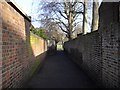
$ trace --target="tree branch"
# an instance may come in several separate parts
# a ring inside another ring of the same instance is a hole
[[[58,18],[56,19],[60,21],[58,22],[61,23],[65,26],[66,30],[68,27],[67,26],[60,18],[55,11],[55,13]]]
[[[68,34],[68,32],[63,29],[62,26],[58,25],[62,31]]]
[[[65,19],[69,19],[66,17],[65,17],[61,11],[58,11],[60,15],[64,17]]]
[[[81,3],[83,5],[85,3],[81,2],[77,1],[79,0],[75,0],[73,5],[71,6],[74,7],[77,3]]]

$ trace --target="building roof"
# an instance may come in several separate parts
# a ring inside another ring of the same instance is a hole
[[[31,18],[18,6],[14,1],[15,0],[4,0],[10,5],[18,12],[26,19],[31,22]]]

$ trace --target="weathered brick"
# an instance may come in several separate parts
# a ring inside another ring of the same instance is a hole
[[[79,65],[83,68],[83,69],[87,71],[87,72],[97,83],[103,85],[101,86],[112,88],[116,87],[120,87],[120,47],[119,49],[120,45],[120,28],[118,20],[119,20],[118,15],[119,7],[119,3],[113,2],[103,2],[100,8],[100,26],[98,31],[90,33],[91,34],[81,35],[77,38],[76,39],[65,43],[64,47],[67,52],[75,57],[73,51],[77,49],[82,53],[83,60],[82,58],[83,63]],[[78,59],[77,63],[80,62],[80,59]]]
[[[35,46],[30,43],[30,27],[31,23],[30,20],[27,19],[27,16],[23,16],[18,10],[14,9],[11,5],[6,2],[2,3],[0,1],[0,78],[1,82],[0,87],[7,88],[15,88],[21,87],[24,82],[29,78],[30,71],[32,67],[32,63],[33,65],[35,61],[35,57],[46,51],[46,49],[44,50],[42,50],[43,46],[46,46],[46,44],[42,43],[45,41],[41,38],[39,38],[36,36],[34,37],[38,39],[38,41],[39,42],[35,41],[35,43],[36,47],[36,48],[33,47]],[[39,43],[39,45],[36,45],[37,43]],[[35,56],[34,54],[35,52]]]

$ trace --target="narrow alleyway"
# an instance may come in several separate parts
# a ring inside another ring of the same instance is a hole
[[[94,83],[90,80],[86,74],[72,62],[71,62],[70,58],[67,57],[63,51],[58,51],[57,53],[51,56],[47,57],[44,63],[43,68],[39,70],[37,74],[31,79],[27,86],[29,88],[92,88],[96,87]]]

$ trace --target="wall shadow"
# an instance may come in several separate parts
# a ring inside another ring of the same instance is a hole
[[[2,61],[2,88],[18,88],[23,87],[28,80],[33,76],[36,71],[39,66],[40,68],[40,66],[44,60],[42,59],[44,59],[46,55],[46,51],[44,51],[44,53],[39,54],[41,55],[35,56],[34,54],[32,46],[30,42],[30,28],[31,22],[22,15],[14,8],[11,5],[11,3],[7,3],[7,2],[2,3],[0,2],[2,6],[2,41]]]
[[[119,49],[120,43],[119,45],[120,38],[120,34],[119,36],[120,31],[119,14],[119,2],[102,2],[102,3],[99,9],[100,18],[99,21],[99,25],[100,25],[98,30],[84,35],[79,35],[76,39],[66,42],[65,41],[64,47],[65,51],[69,54],[68,55],[73,57],[73,61],[77,61],[76,63],[85,71],[86,71],[91,78],[92,79],[94,80],[99,87],[115,88],[119,88],[120,86],[120,76],[119,78],[120,71],[119,62],[120,64],[119,57],[120,56],[119,51],[120,47]],[[80,63],[81,57],[82,54],[82,63]],[[78,59],[75,57],[80,56]],[[77,51],[78,50],[80,51]],[[79,54],[76,54],[77,53]]]

